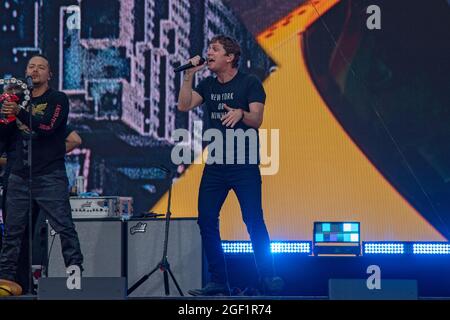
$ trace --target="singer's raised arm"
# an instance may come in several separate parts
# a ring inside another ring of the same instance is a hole
[[[178,99],[178,110],[183,111],[188,111],[202,104],[203,103],[203,99],[201,95],[192,89],[194,77],[196,72],[200,70],[206,66],[206,61],[197,55],[189,60],[194,67],[186,70],[183,77],[183,80]]]
[[[192,89],[194,75],[186,73],[184,76],[184,80],[182,85],[180,91],[178,99],[178,110],[183,111],[188,111],[202,104],[203,103],[203,99],[197,92]]]

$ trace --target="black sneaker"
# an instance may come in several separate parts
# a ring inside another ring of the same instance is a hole
[[[282,278],[275,276],[277,277],[267,277],[263,278],[260,285],[261,289],[261,293],[264,295],[268,295],[272,296],[280,294],[284,287],[284,281]]]
[[[209,282],[206,286],[201,289],[197,289],[189,290],[188,293],[193,296],[230,296],[230,289],[228,285],[226,284],[211,282]]]

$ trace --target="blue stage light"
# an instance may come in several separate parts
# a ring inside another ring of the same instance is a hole
[[[309,242],[272,242],[271,245],[271,252],[274,253],[308,253],[308,255],[311,251],[311,246]]]
[[[448,243],[414,243],[413,246],[413,254],[429,254],[433,255],[440,254],[450,254],[450,244]]]
[[[311,242],[303,241],[295,241],[291,242],[287,241],[275,241],[271,243],[271,253],[300,253],[311,254]],[[226,254],[253,253],[252,243],[248,241],[223,241],[222,244],[223,252]]]
[[[363,254],[404,254],[405,252],[405,244],[401,243],[397,243],[379,242],[378,243],[374,242],[372,243],[363,243]]]
[[[222,242],[222,246],[224,253],[249,253],[253,252],[252,246],[251,242],[239,241],[230,242],[232,241],[228,242]]]
[[[425,255],[445,255],[450,254],[450,243],[446,242],[424,243],[400,242],[363,242],[363,254],[366,255],[378,254],[389,255],[402,255],[406,254]],[[296,253],[307,254],[311,254],[312,248],[312,242],[308,241],[273,241],[271,244],[271,252],[274,254]],[[244,254],[253,253],[252,245],[250,241],[222,241],[222,247],[225,254]]]

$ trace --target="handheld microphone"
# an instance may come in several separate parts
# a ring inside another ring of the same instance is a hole
[[[33,90],[34,89],[33,80],[32,82],[32,77],[30,76],[26,76],[26,80],[27,86],[29,90]]]
[[[159,165],[158,168],[164,172],[169,176],[171,176],[174,178],[178,178],[182,175],[185,170],[185,169],[184,165],[178,165],[178,167],[177,168],[172,170],[167,167],[164,165]]]
[[[195,67],[197,67],[192,64],[192,62],[189,62],[189,63],[182,65],[178,67],[174,68],[174,72],[179,72]],[[201,57],[197,66],[203,65],[204,64],[206,60],[205,59]]]

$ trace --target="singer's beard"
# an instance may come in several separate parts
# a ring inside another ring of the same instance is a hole
[[[48,87],[49,85],[48,81],[44,81],[36,80],[38,81],[33,81],[33,84],[34,90],[39,89],[44,87]]]
[[[48,83],[48,79],[47,81],[41,80],[44,78],[40,76],[38,76],[35,78],[30,74],[26,74],[26,77],[31,77],[33,85],[33,87],[41,87],[47,83]]]

